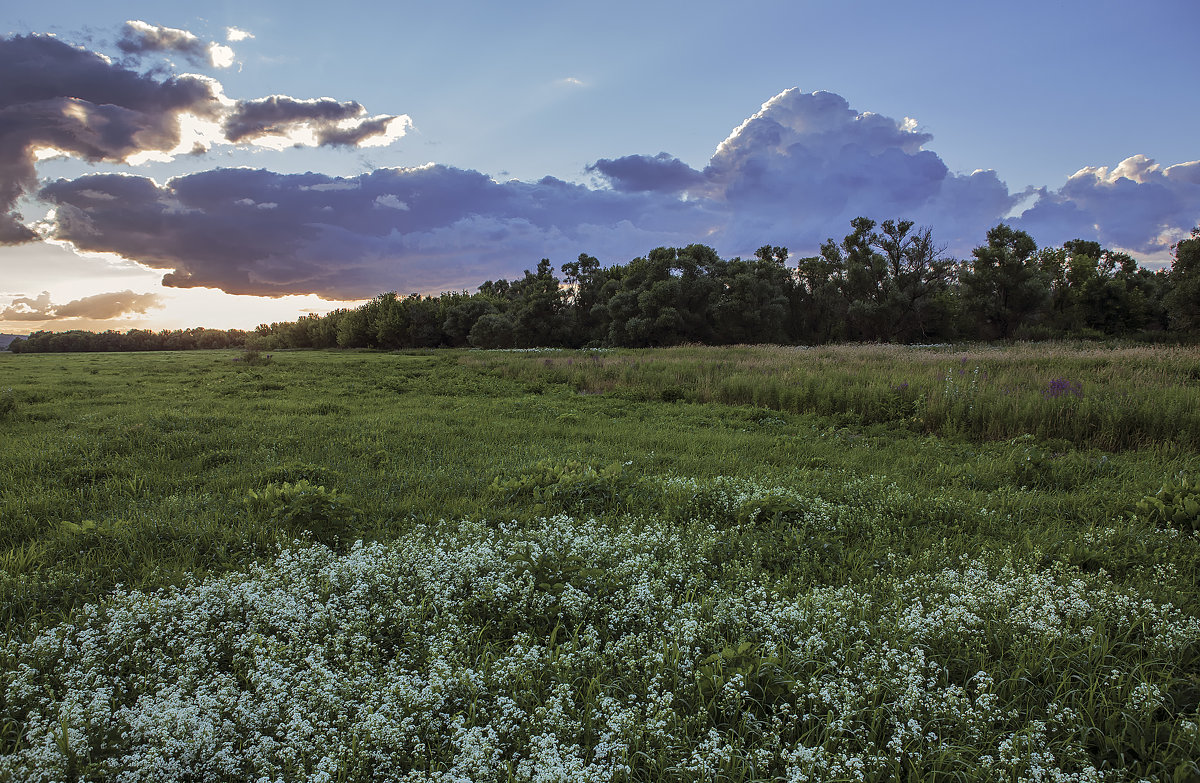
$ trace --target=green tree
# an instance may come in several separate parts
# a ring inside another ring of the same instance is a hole
[[[1192,230],[1191,238],[1180,241],[1174,248],[1174,256],[1168,278],[1169,288],[1163,299],[1170,326],[1174,330],[1193,331],[1200,330],[1200,225]]]
[[[490,313],[482,316],[475,322],[470,331],[468,339],[471,345],[478,348],[508,348],[514,345],[514,329],[512,321],[507,315],[500,313]]]
[[[602,304],[604,287],[609,278],[606,270],[602,269],[598,259],[582,252],[575,261],[562,264],[564,278],[565,322],[564,326],[566,343],[574,348],[603,340],[602,331],[605,327],[605,308]]]
[[[821,255],[799,259],[797,266],[797,286],[793,300],[792,333],[794,339],[801,342],[823,344],[843,339],[846,332],[846,318],[847,304],[842,292],[845,276],[844,261],[831,238],[822,246]]]
[[[974,249],[972,262],[966,267],[961,276],[965,309],[972,313],[981,336],[988,338],[1010,338],[1043,304],[1049,296],[1049,283],[1036,258],[1037,245],[1026,232],[1001,224],[987,231],[987,244]]]
[[[444,317],[441,330],[445,333],[449,346],[463,346],[469,344],[469,335],[476,322],[483,316],[498,312],[496,304],[489,298],[481,294],[470,296],[463,294],[443,295]]]
[[[564,298],[559,279],[554,275],[554,269],[548,259],[541,259],[535,272],[525,271],[524,278],[513,283],[508,293],[512,303],[515,344],[524,347],[561,345],[563,334],[562,313]]]

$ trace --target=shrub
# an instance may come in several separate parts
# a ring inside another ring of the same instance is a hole
[[[239,362],[247,366],[264,366],[272,363],[273,359],[271,354],[264,354],[257,350],[253,349],[248,349],[243,352],[241,356],[233,358],[235,362]]]
[[[581,511],[597,513],[619,509],[626,504],[627,496],[632,488],[633,480],[625,471],[625,464],[617,463],[599,468],[574,460],[558,461],[547,459],[540,461],[530,469],[515,477],[506,479],[497,476],[489,487],[491,493],[509,501],[532,500],[535,504],[556,509]]]
[[[252,517],[264,522],[285,526],[297,533],[309,536],[320,543],[333,544],[341,539],[357,512],[344,494],[302,479],[292,483],[270,483],[261,491],[250,490],[244,501]]]

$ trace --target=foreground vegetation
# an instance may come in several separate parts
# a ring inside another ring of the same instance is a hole
[[[207,353],[0,356],[0,620],[7,636],[0,659],[0,780],[756,780],[1185,781],[1200,778],[1200,506],[1190,478],[1200,467],[1200,353],[1193,348],[1100,350],[1060,345],[1004,349],[863,347],[415,353]]]

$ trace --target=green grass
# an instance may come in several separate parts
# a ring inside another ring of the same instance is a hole
[[[753,346],[718,349],[700,347],[572,353],[480,354],[467,360],[494,374],[531,383],[564,383],[583,392],[609,392],[634,399],[700,402],[760,406],[786,412],[814,412],[856,423],[888,423],[937,434],[962,434],[981,439],[1006,439],[1025,434],[1069,440],[1073,444],[1120,450],[1168,444],[1200,448],[1200,409],[1195,405],[1200,376],[1200,353],[1194,348],[1099,348],[1085,344],[1029,344],[1003,348],[983,345],[916,347],[885,345],[805,347]]]
[[[1200,544],[1190,522],[1138,516],[1137,505],[1180,472],[1200,469],[1200,351],[1056,347],[707,348],[588,352],[281,352],[252,364],[233,351],[102,355],[0,355],[0,620],[7,634],[0,671],[0,779],[135,779],[337,779],[859,780],[1189,780],[1199,778]],[[176,767],[152,767],[175,753]]]

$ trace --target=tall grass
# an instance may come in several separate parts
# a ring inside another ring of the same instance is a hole
[[[961,434],[990,441],[1030,434],[1113,451],[1157,445],[1200,446],[1200,348],[1138,346],[1109,349],[1068,344],[1027,344],[1010,347],[921,347],[865,345],[795,348],[774,346],[696,347],[632,351],[483,354],[465,359],[500,376],[528,382],[564,383],[584,393],[611,393],[636,399],[758,406],[780,411],[841,417],[859,424],[892,423],[935,434]]]

